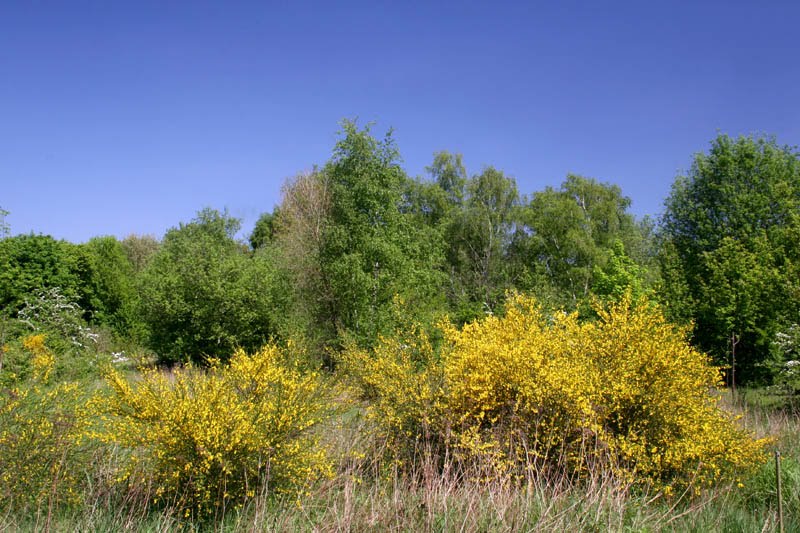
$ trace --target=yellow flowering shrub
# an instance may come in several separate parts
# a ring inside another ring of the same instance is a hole
[[[24,349],[31,355],[30,360],[34,379],[45,383],[49,381],[50,375],[55,365],[55,356],[45,345],[45,334],[36,334],[25,337],[22,342]]]
[[[176,506],[198,516],[206,515],[223,506],[236,506],[262,489],[264,484],[277,491],[296,492],[309,479],[332,474],[332,466],[313,429],[321,420],[327,404],[320,377],[314,372],[303,372],[288,360],[276,345],[267,345],[252,356],[238,350],[226,366],[214,361],[207,371],[189,367],[169,373],[155,369],[145,370],[139,379],[131,382],[114,370],[109,370],[108,379],[113,393],[97,401],[103,414],[93,436],[107,443],[117,444],[130,452],[130,458],[117,480],[135,487],[152,483],[154,501]]]
[[[604,385],[601,403],[607,407],[601,419],[613,450],[623,465],[633,474],[656,481],[674,479],[693,480],[698,488],[732,476],[737,471],[757,468],[766,459],[764,449],[769,439],[754,440],[753,436],[738,425],[736,417],[719,406],[720,395],[716,391],[723,386],[719,370],[711,366],[709,358],[692,347],[685,341],[688,332],[671,326],[657,309],[643,305],[632,309],[629,301],[623,301],[605,310],[598,309],[600,319],[594,329],[595,356]]]
[[[78,383],[60,383],[53,385],[49,384],[56,358],[46,345],[44,334],[26,336],[21,342],[33,370],[29,378],[0,389],[0,508],[27,509],[79,503],[81,492],[80,487],[85,478],[83,467],[90,463],[80,442],[86,419],[81,400],[83,395]]]
[[[651,483],[667,492],[690,483],[696,489],[736,475],[738,470],[757,466],[763,459],[763,441],[756,441],[717,405],[716,387],[720,384],[719,374],[706,357],[687,344],[684,333],[668,324],[658,309],[642,301],[633,306],[628,298],[598,311],[598,320],[581,322],[576,314],[545,315],[531,297],[515,296],[509,300],[505,317],[490,316],[459,328],[443,324],[444,344],[437,358],[428,344],[423,363],[414,364],[408,354],[416,352],[407,342],[385,340],[370,354],[353,350],[344,357],[345,369],[352,375],[371,404],[369,410],[391,442],[425,437],[451,447],[457,457],[486,468],[494,475],[548,472],[549,468],[579,476],[594,468],[608,468],[629,481]]]
[[[385,440],[397,459],[412,457],[423,439],[427,445],[435,442],[441,399],[441,371],[435,359],[434,351],[427,337],[415,329],[408,336],[399,335],[389,338],[382,338],[373,351],[351,346],[341,354],[340,364],[353,380],[361,394],[369,403],[367,416],[381,433],[379,437]]]
[[[576,315],[556,315],[549,323],[532,300],[519,298],[510,302],[505,317],[490,316],[465,326],[460,330],[445,324],[446,345],[443,354],[445,381],[444,393],[449,425],[453,426],[454,443],[461,454],[487,460],[493,471],[504,472],[519,466],[537,468],[562,467],[581,468],[587,457],[586,450],[594,446],[593,437],[600,429],[594,416],[595,398],[600,386],[599,375],[586,350],[589,346],[584,341],[589,325],[579,323]]]

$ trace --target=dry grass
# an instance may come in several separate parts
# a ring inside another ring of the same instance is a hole
[[[163,532],[179,530],[249,532],[313,531],[318,532],[359,531],[533,531],[777,531],[777,517],[771,464],[745,483],[745,487],[719,486],[696,497],[687,492],[666,500],[662,494],[627,485],[600,467],[580,481],[552,472],[546,476],[533,475],[521,480],[499,479],[479,483],[480,472],[464,466],[449,457],[441,457],[421,449],[412,468],[401,468],[389,461],[356,408],[322,428],[328,446],[338,459],[339,468],[335,477],[315,485],[301,499],[278,498],[266,487],[242,508],[201,522],[183,520],[168,507],[152,507],[152,487],[140,486],[124,492],[114,488],[109,477],[116,459],[114,453],[99,455],[92,470],[95,474],[81,508],[59,510],[48,524],[46,506],[28,516],[17,516],[0,509],[0,531],[144,531]],[[797,453],[800,449],[800,427],[793,413],[754,408],[726,399],[727,405],[739,411],[743,423],[758,434],[776,436],[775,446],[781,449],[790,478],[785,485],[786,531],[800,531],[800,471]]]

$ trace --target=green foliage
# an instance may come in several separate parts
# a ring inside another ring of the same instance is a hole
[[[83,282],[79,276],[75,251],[76,247],[64,241],[58,241],[49,236],[33,235],[21,235],[0,240],[0,307],[15,312],[23,306],[26,299],[36,290],[58,286],[65,296],[76,299],[84,293]]]
[[[147,235],[142,236],[131,234],[121,241],[121,244],[125,254],[133,268],[135,273],[140,273],[159,249],[159,243],[153,236]]]
[[[317,297],[316,323],[328,331],[329,339],[349,335],[363,344],[371,343],[378,334],[391,328],[391,303],[397,293],[410,304],[426,310],[437,299],[441,278],[436,268],[440,260],[437,249],[424,239],[424,235],[401,209],[407,178],[398,163],[399,156],[390,132],[381,142],[371,136],[369,129],[359,130],[355,123],[344,121],[343,135],[336,146],[333,158],[323,169],[324,187],[329,193],[322,230],[319,234],[318,255],[314,259],[319,278]]]
[[[225,358],[238,347],[252,349],[264,343],[275,333],[276,313],[280,312],[274,293],[275,267],[271,256],[265,252],[251,253],[233,238],[239,227],[239,221],[223,213],[206,208],[193,221],[168,231],[159,249],[139,277],[142,315],[150,332],[150,345],[164,362],[192,361],[201,362],[208,356]]]
[[[58,288],[60,294],[80,306],[86,320],[95,325],[106,325],[121,335],[129,335],[137,330],[139,322],[135,313],[136,297],[133,269],[118,241],[112,237],[100,237],[92,239],[86,244],[76,245],[47,236],[23,235],[0,240],[0,306],[8,317],[13,317],[37,291]]]
[[[648,293],[642,267],[630,258],[626,253],[623,242],[618,240],[613,243],[608,259],[603,267],[595,265],[593,275],[592,293],[602,298],[618,301],[628,294],[636,301]]]
[[[275,234],[275,225],[276,217],[275,213],[267,213],[262,214],[256,222],[253,230],[249,238],[249,242],[252,249],[255,250],[264,247],[271,242]]]
[[[520,271],[521,287],[549,296],[551,305],[575,308],[589,296],[593,286],[603,291],[613,289],[605,286],[610,280],[596,280],[595,276],[610,269],[622,267],[606,266],[615,256],[617,261],[628,262],[627,270],[638,264],[636,277],[642,283],[651,278],[647,258],[647,225],[637,225],[628,210],[630,201],[617,186],[597,182],[593,179],[570,175],[559,189],[548,188],[535,194],[524,208],[521,216],[522,226],[515,236],[515,256]],[[624,253],[628,260],[622,259],[620,253]],[[617,249],[620,242],[623,252]]]
[[[703,253],[705,275],[699,280],[698,302],[695,308],[697,329],[704,333],[704,341],[715,347],[718,359],[730,352],[737,360],[731,360],[731,364],[736,364],[735,371],[747,376],[753,377],[761,364],[768,360],[770,344],[778,324],[780,309],[778,300],[782,295],[782,275],[774,261],[768,240],[763,235],[753,239],[749,246],[729,237],[722,239],[715,250]]]
[[[287,181],[282,188],[282,201],[273,221],[275,232],[272,244],[255,252],[273,254],[277,265],[278,285],[287,304],[283,306],[283,320],[281,328],[287,338],[302,337],[323,358],[326,345],[335,337],[335,324],[330,323],[332,292],[328,281],[323,274],[320,256],[330,205],[330,193],[326,179],[320,172],[301,174]]]
[[[452,212],[445,239],[448,244],[447,257],[451,270],[450,299],[458,321],[464,322],[485,314],[495,312],[501,308],[505,292],[510,286],[509,266],[507,253],[519,198],[515,180],[492,167],[488,167],[480,174],[472,177],[466,184],[466,195],[462,208]],[[455,206],[460,203],[460,194],[454,195]]]
[[[380,309],[394,293],[392,283],[402,271],[403,255],[397,239],[400,222],[399,206],[404,175],[397,162],[399,155],[389,134],[382,142],[369,135],[369,130],[359,131],[354,123],[345,122],[343,136],[337,144],[332,161],[324,169],[330,187],[332,201],[321,252],[321,262],[323,274],[330,284],[333,293],[330,302],[330,322],[336,325],[338,332],[351,331],[363,340],[374,338],[380,326]]]
[[[466,168],[464,167],[462,154],[451,154],[445,151],[434,153],[434,160],[431,166],[425,168],[440,190],[444,192],[447,203],[452,206],[461,206],[466,196],[466,189],[468,180]]]
[[[418,179],[406,182],[401,211],[412,219],[418,227],[426,228],[435,232],[439,241],[443,238],[442,229],[449,221],[448,217],[453,211],[453,206],[448,198],[446,193],[438,184]],[[439,245],[444,246],[441,241]]]
[[[91,291],[89,298],[91,311],[90,322],[106,325],[123,336],[143,338],[143,326],[138,315],[138,295],[136,290],[134,265],[130,261],[123,246],[115,237],[95,237],[82,246],[88,258],[91,273],[87,284]]]
[[[719,363],[728,363],[733,338],[736,342],[736,359],[741,368],[742,382],[756,380],[770,351],[770,343],[779,324],[797,315],[797,267],[800,249],[796,236],[798,227],[797,214],[800,207],[800,160],[797,153],[788,147],[778,146],[774,139],[761,137],[742,137],[736,140],[722,134],[712,142],[709,153],[696,155],[689,175],[678,177],[666,202],[666,211],[662,220],[664,247],[662,267],[666,277],[677,282],[678,294],[672,297],[667,286],[667,303],[671,308],[688,307],[689,311],[673,311],[674,315],[687,314],[695,321],[694,339],[699,346],[713,355]]]
[[[772,232],[788,225],[800,199],[797,185],[800,163],[792,148],[779,146],[774,139],[762,137],[742,137],[735,139],[721,134],[712,143],[708,154],[697,154],[688,176],[679,176],[667,201],[663,224],[668,234],[677,241],[688,257],[694,258],[702,252],[715,250],[725,237],[742,240],[757,236],[761,231]]]

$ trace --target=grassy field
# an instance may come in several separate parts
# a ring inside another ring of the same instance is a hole
[[[475,482],[473,473],[459,470],[455,462],[445,460],[443,469],[421,453],[414,469],[403,471],[387,466],[370,435],[370,427],[355,411],[337,418],[335,424],[320,428],[323,443],[338,458],[335,476],[310,486],[300,497],[275,497],[268,486],[238,509],[225,510],[199,521],[164,506],[149,506],[151,487],[143,486],[137,496],[109,489],[109,480],[102,480],[103,465],[93,465],[96,478],[89,486],[82,505],[49,508],[46,501],[24,513],[0,512],[0,531],[168,531],[179,530],[240,531],[728,531],[778,531],[778,521],[774,462],[767,463],[758,473],[741,483],[715,487],[697,496],[689,490],[668,499],[644,488],[625,485],[602,471],[578,482],[550,474],[546,479],[533,477],[517,482]],[[741,393],[735,402],[726,397],[725,406],[742,414],[742,423],[760,436],[772,435],[775,439],[772,449],[781,451],[785,531],[800,531],[800,428],[796,413],[763,406],[764,394]]]

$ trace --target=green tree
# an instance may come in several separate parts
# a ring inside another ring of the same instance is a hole
[[[734,346],[737,363],[741,369],[736,376],[743,381],[757,380],[770,351],[771,340],[782,323],[790,322],[797,314],[797,266],[800,255],[800,243],[797,239],[797,214],[800,210],[800,159],[795,149],[778,145],[772,137],[741,137],[736,140],[721,134],[713,141],[708,154],[697,154],[688,175],[678,177],[667,200],[661,228],[665,251],[662,255],[662,270],[666,279],[675,279],[680,292],[672,305],[689,306],[688,316],[695,321],[694,340],[700,347],[713,355],[720,364],[729,364]]]
[[[434,161],[426,170],[438,187],[445,193],[446,197],[450,204],[459,206],[462,205],[466,195],[466,188],[468,180],[467,172],[463,162],[462,154],[452,154],[446,151],[441,151],[434,154]]]
[[[265,247],[274,238],[275,232],[276,213],[272,213],[266,212],[261,214],[254,227],[249,237],[249,242],[252,249],[254,250]]]
[[[25,300],[37,290],[54,287],[60,287],[62,295],[77,301],[85,292],[82,280],[78,273],[78,256],[75,245],[46,236],[29,234],[11,237],[0,240],[0,309],[5,309],[12,315],[24,305]]]
[[[140,321],[137,316],[138,298],[136,287],[134,266],[129,259],[122,244],[113,236],[91,238],[86,244],[80,246],[87,256],[90,272],[88,283],[91,293],[88,299],[91,310],[91,321],[112,327],[116,332],[125,336],[138,336],[142,334]]]
[[[645,278],[645,269],[634,261],[626,252],[624,245],[620,239],[613,243],[608,257],[604,266],[594,265],[593,280],[591,292],[597,296],[614,301],[618,301],[629,292],[633,301],[637,301],[648,292],[647,282]]]
[[[131,234],[124,238],[121,244],[126,256],[133,267],[135,273],[140,273],[158,250],[160,245],[158,240],[153,235],[139,235]]]
[[[139,281],[142,314],[150,330],[150,344],[164,363],[191,360],[202,363],[207,355],[225,359],[238,347],[254,349],[267,341],[276,331],[276,314],[281,312],[274,298],[275,267],[271,256],[264,253],[251,254],[246,246],[233,238],[240,226],[239,220],[209,208],[199,212],[195,220],[167,231],[159,250],[142,272]]]
[[[600,288],[596,275],[606,271],[608,261],[616,255],[618,260],[623,260],[621,254],[647,270],[647,224],[638,224],[628,210],[631,200],[624,196],[618,186],[598,182],[593,179],[570,174],[558,190],[550,187],[535,194],[523,210],[520,227],[515,236],[515,256],[523,286],[538,293],[541,299],[557,306],[567,305],[574,308],[588,297],[593,287]],[[646,279],[650,276],[645,272],[639,272],[636,276]]]
[[[291,336],[301,335],[318,352],[323,352],[325,345],[336,333],[335,326],[328,320],[329,304],[334,298],[328,281],[323,274],[321,259],[324,232],[327,225],[331,200],[327,179],[322,172],[315,171],[310,173],[300,174],[288,180],[282,188],[282,200],[273,220],[274,236],[270,244],[277,261],[279,272],[285,279],[283,285],[288,290],[287,298],[291,303],[285,306],[284,325]]]
[[[317,322],[328,330],[330,339],[340,338],[342,334],[352,335],[361,344],[370,344],[379,332],[389,332],[393,322],[393,303],[396,296],[423,314],[438,300],[440,273],[436,247],[422,239],[413,219],[403,209],[408,179],[399,164],[399,153],[390,132],[381,141],[370,135],[370,128],[359,129],[354,122],[344,121],[342,135],[335,148],[333,157],[321,171],[329,199],[320,235],[317,262],[321,290],[316,294]]]
[[[726,236],[713,251],[704,252],[703,257],[705,276],[699,280],[699,295],[695,318],[698,330],[704,334],[703,342],[719,347],[718,359],[728,356],[725,366],[729,367],[729,383],[735,386],[737,373],[746,378],[754,376],[760,370],[759,365],[768,359],[770,345],[779,326],[781,308],[776,303],[783,291],[780,269],[776,266],[769,242],[763,234],[747,244]],[[764,350],[760,357],[751,356]]]
[[[461,208],[455,210],[451,216],[445,239],[449,243],[447,257],[451,270],[450,300],[458,320],[463,322],[498,310],[504,299],[505,292],[512,284],[507,256],[519,203],[519,196],[515,180],[493,167],[488,167],[482,173],[472,177],[466,184],[466,197]],[[459,208],[459,195],[451,195],[451,202]]]
[[[449,200],[446,192],[436,183],[419,179],[408,180],[405,187],[401,209],[402,213],[409,215],[417,226],[423,225],[430,228],[443,229],[449,222],[448,216],[452,214],[453,206]]]

